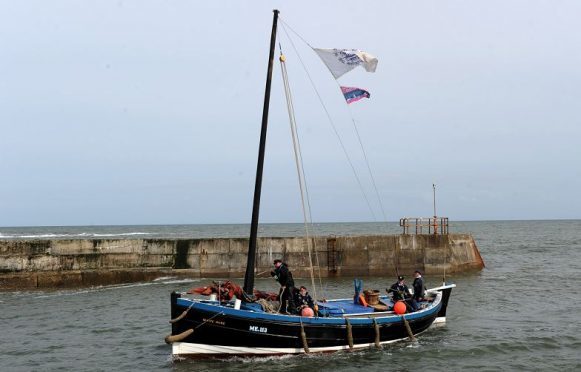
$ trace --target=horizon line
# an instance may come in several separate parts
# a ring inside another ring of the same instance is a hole
[[[7,228],[34,228],[75,227],[118,227],[141,226],[211,226],[240,225],[250,225],[250,223],[170,223],[166,224],[162,223],[154,223],[150,224],[90,224],[68,225],[24,225],[0,226],[0,229]],[[497,219],[475,220],[468,219],[466,220],[453,220],[448,223],[478,222],[532,222],[555,221],[579,221],[581,218],[549,218],[547,219]],[[322,222],[313,222],[310,224],[381,224],[385,223],[392,224],[398,223],[400,221],[326,221]],[[260,222],[259,225],[282,225],[295,224],[304,225],[304,222]]]

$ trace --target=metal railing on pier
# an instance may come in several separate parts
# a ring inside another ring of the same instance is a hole
[[[400,225],[403,229],[403,234],[410,234],[410,231],[415,232],[415,234],[432,234],[437,235],[439,234],[444,235],[448,234],[449,221],[447,217],[417,217],[413,218],[407,217],[400,219]]]

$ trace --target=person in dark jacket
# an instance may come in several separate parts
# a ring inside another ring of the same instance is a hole
[[[423,278],[420,271],[416,270],[414,273],[413,291],[414,291],[411,303],[412,309],[415,311],[419,309],[419,305],[418,302],[423,301],[425,294],[425,287],[424,283]]]
[[[417,305],[415,304],[409,289],[405,283],[405,277],[400,275],[397,282],[392,285],[387,291],[388,293],[392,293],[392,300],[394,304],[399,301],[404,301],[405,304],[408,311],[414,311],[417,309]]]
[[[308,307],[314,310],[314,302],[312,298],[308,292],[306,287],[305,286],[301,286],[295,296],[295,300],[294,300],[296,308],[297,313],[300,314],[302,309],[306,307]]]
[[[419,301],[423,300],[425,296],[425,287],[423,279],[421,272],[416,270],[414,273],[414,279],[415,277],[413,284],[414,294],[413,296],[414,300]]]
[[[405,285],[405,280],[404,276],[399,275],[397,280],[387,291],[388,295],[390,292],[392,295],[392,300],[394,304],[398,301],[407,299],[411,297],[409,290],[406,284]]]
[[[294,312],[295,307],[294,304],[294,295],[296,291],[294,284],[294,280],[291,273],[288,268],[286,264],[282,262],[279,258],[274,261],[274,270],[270,273],[280,285],[279,297],[281,305],[280,310],[281,313],[289,313]]]

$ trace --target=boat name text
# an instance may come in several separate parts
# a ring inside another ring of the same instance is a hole
[[[225,321],[219,320],[210,319],[202,318],[202,321],[205,322],[209,323],[214,324],[225,326]]]
[[[249,330],[253,332],[263,333],[267,333],[268,332],[267,327],[251,326],[253,325],[249,326]]]

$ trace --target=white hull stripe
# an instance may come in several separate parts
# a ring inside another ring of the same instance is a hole
[[[300,348],[273,348],[263,347],[259,348],[213,345],[180,342],[172,344],[172,353],[174,356],[217,355],[265,355],[288,354],[299,354],[304,353],[304,349]],[[324,347],[309,347],[310,353],[335,352],[333,351],[349,350],[349,345],[340,345],[342,346]],[[374,347],[375,343],[367,343],[363,344],[355,344],[353,348],[358,349]],[[401,341],[408,338],[399,339],[381,342],[382,345]]]

